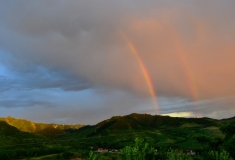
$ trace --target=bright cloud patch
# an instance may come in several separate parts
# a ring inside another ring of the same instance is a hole
[[[194,114],[191,112],[176,112],[174,113],[162,114],[162,115],[174,117],[194,117]]]

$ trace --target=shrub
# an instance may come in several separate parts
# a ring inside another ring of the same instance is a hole
[[[84,159],[85,160],[103,160],[104,159],[103,155],[99,154],[95,154],[94,152],[90,151],[89,153],[89,157]]]
[[[209,160],[233,160],[230,156],[228,152],[224,150],[223,150],[219,152],[220,151],[216,151],[210,150],[212,151],[209,151],[207,156],[206,159]]]
[[[192,160],[192,158],[186,154],[181,151],[171,149],[168,153],[167,151],[167,159],[170,160]]]

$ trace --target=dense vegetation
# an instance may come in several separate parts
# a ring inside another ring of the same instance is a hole
[[[165,116],[142,114],[133,114],[125,116],[116,116],[92,126],[84,126],[80,128],[76,125],[67,125],[45,124],[37,123],[40,127],[32,132],[21,128],[31,128],[33,122],[25,120],[19,120],[12,118],[2,118],[0,122],[0,159],[26,159],[43,156],[37,159],[68,159],[74,157],[80,157],[90,159],[113,159],[132,160],[134,156],[136,160],[143,159],[224,159],[225,160],[235,158],[235,118],[218,120],[207,118],[176,118]],[[118,152],[112,153],[102,153],[100,154],[95,152],[98,148],[102,148],[110,150],[118,150]],[[189,156],[185,153],[190,152],[197,154]],[[16,127],[11,126],[13,123]],[[57,127],[59,126],[67,126],[65,127]],[[178,158],[174,156],[179,156]]]

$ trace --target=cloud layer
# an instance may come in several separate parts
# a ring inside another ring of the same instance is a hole
[[[116,97],[116,93],[128,94],[129,99],[123,99],[122,105],[127,106],[126,112],[134,111],[134,106],[146,108],[150,107],[151,96],[142,72],[138,63],[120,32],[124,33],[134,44],[148,70],[160,104],[165,103],[164,96],[168,104],[172,104],[171,98],[177,98],[186,102],[180,104],[181,110],[173,110],[178,112],[186,110],[193,113],[203,115],[215,114],[214,109],[204,109],[208,105],[212,105],[215,100],[222,97],[230,97],[235,95],[235,62],[234,46],[235,28],[234,12],[235,3],[231,0],[226,0],[222,2],[218,0],[202,2],[196,1],[185,1],[177,2],[169,0],[165,1],[138,1],[127,0],[118,2],[105,0],[97,1],[52,1],[25,1],[21,2],[9,1],[1,1],[0,10],[1,17],[0,24],[0,74],[1,90],[3,95],[9,94],[10,99],[0,101],[0,107],[34,106],[36,104],[43,106],[55,106],[60,104],[46,100],[44,96],[31,100],[30,98],[20,105],[13,103],[24,92],[31,96],[31,92],[49,93],[51,97],[61,97],[52,95],[51,90],[58,90],[62,96],[74,92],[82,92],[91,91],[85,99],[91,99],[95,95],[103,100],[89,105],[98,107],[94,110],[110,110],[109,115],[122,114],[127,113],[120,111],[122,107],[118,105],[122,100]],[[225,98],[216,109],[220,111],[223,106],[234,107],[230,99]],[[193,110],[185,104],[199,102],[203,102],[203,109]],[[88,114],[85,103],[81,106],[77,110]],[[100,88],[105,96],[111,93],[113,97],[103,97],[99,95]],[[167,108],[163,105],[159,107],[164,113]],[[72,109],[74,104],[64,100]],[[141,98],[141,103],[135,99]],[[112,112],[115,108],[121,108]]]

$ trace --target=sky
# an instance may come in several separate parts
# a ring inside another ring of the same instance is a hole
[[[154,115],[165,115],[185,117],[207,117],[219,119],[235,116],[235,22],[235,0],[209,0],[205,1],[191,0],[183,0],[179,1],[171,0],[94,0],[86,1],[72,0],[68,1],[58,0],[26,0],[22,1],[6,0],[0,0],[0,114],[0,118],[9,116],[27,119],[37,122],[75,124],[95,124],[110,117],[120,115],[127,115],[133,113],[148,113]]]

